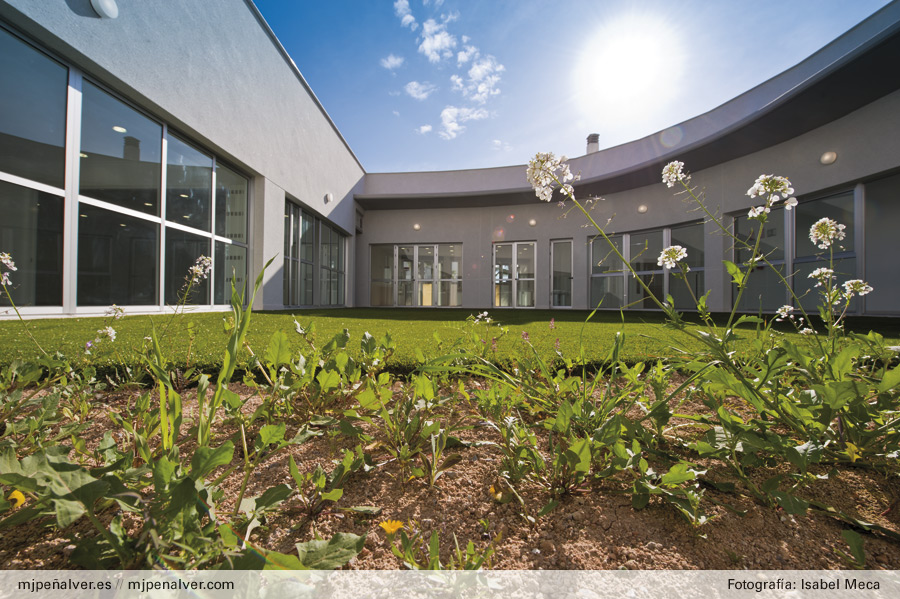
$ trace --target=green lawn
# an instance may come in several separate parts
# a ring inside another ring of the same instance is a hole
[[[103,368],[122,363],[133,365],[138,361],[138,350],[154,323],[162,335],[167,352],[181,365],[186,361],[189,342],[188,324],[193,323],[195,338],[192,349],[192,364],[198,364],[205,370],[215,370],[222,359],[226,338],[223,322],[231,312],[164,316],[128,316],[118,321],[102,318],[75,318],[28,320],[27,325],[42,346],[49,352],[60,351],[76,364],[91,365]],[[526,348],[521,335],[526,331],[534,348],[547,357],[553,357],[557,338],[564,355],[576,357],[582,344],[588,361],[603,361],[617,332],[622,330],[626,333],[625,359],[631,362],[678,354],[676,347],[692,353],[699,346],[684,335],[663,327],[659,313],[628,313],[624,324],[618,312],[599,312],[585,325],[588,312],[565,310],[490,310],[490,316],[498,323],[509,328],[508,333],[498,343],[497,357],[501,361],[509,361]],[[355,351],[365,331],[378,338],[389,332],[398,347],[389,364],[392,369],[404,371],[414,367],[417,347],[427,356],[439,355],[438,337],[446,350],[462,336],[466,317],[477,312],[466,310],[348,308],[344,309],[259,312],[253,314],[248,341],[255,354],[264,352],[271,334],[277,330],[287,331],[292,347],[298,350],[306,345],[295,331],[294,318],[304,327],[315,322],[317,344],[322,345],[346,327],[351,333],[350,348]],[[0,364],[36,357],[40,353],[17,320],[0,321]],[[900,344],[900,328],[896,319],[884,320],[866,319],[850,323],[852,328],[865,332],[873,328],[890,338],[892,344]],[[97,329],[112,325],[117,331],[116,342],[104,341],[87,356],[84,351],[85,343],[97,337]],[[740,330],[740,337],[749,340],[755,335],[753,329]],[[555,329],[550,329],[550,319],[555,319]]]

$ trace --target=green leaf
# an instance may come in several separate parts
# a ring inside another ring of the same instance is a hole
[[[271,551],[265,552],[265,564],[262,569],[265,570],[305,570],[310,569],[303,565],[297,556]]]
[[[286,428],[285,423],[281,423],[273,425],[266,425],[261,428],[258,437],[258,442],[260,449],[274,443],[279,443],[283,441]]]
[[[262,511],[270,509],[278,505],[290,496],[293,491],[287,484],[280,484],[266,490],[263,494],[255,498],[254,511],[258,513]]]
[[[726,260],[722,262],[731,276],[734,283],[739,286],[742,284],[746,276],[737,265],[732,262]]]
[[[585,474],[589,472],[591,461],[591,441],[588,439],[579,439],[573,443],[565,453],[566,459],[576,472]]]
[[[316,379],[322,392],[326,392],[339,386],[341,381],[339,372],[335,370],[325,370],[323,369],[317,374]]]
[[[689,465],[685,463],[678,463],[671,467],[669,471],[661,477],[660,484],[665,485],[676,485],[688,481],[695,480],[697,476],[697,472],[695,470],[689,469]]]
[[[284,331],[278,330],[273,333],[264,355],[264,359],[275,371],[283,364],[289,363],[291,359],[291,353],[287,335]]]
[[[381,514],[383,510],[383,507],[373,506],[354,506],[350,507],[338,508],[343,511],[355,513],[367,516],[375,517]]]
[[[337,488],[322,494],[322,501],[328,501],[337,502],[341,498],[343,494],[343,489]]]
[[[876,387],[878,392],[881,393],[888,391],[896,386],[900,385],[900,365],[890,370],[886,370],[881,380]]]
[[[205,477],[211,472],[220,466],[227,464],[233,459],[234,449],[234,445],[232,441],[227,441],[217,448],[203,447],[197,448],[191,461],[191,475],[194,479],[199,480]]]
[[[541,508],[537,515],[538,518],[545,516],[549,513],[559,505],[559,501],[555,499],[550,501]]]
[[[849,529],[846,529],[841,532],[843,538],[850,548],[853,557],[859,566],[864,566],[866,561],[862,537],[854,531]]]
[[[809,507],[809,502],[786,492],[773,491],[769,493],[776,500],[778,505],[784,509],[786,513],[794,515],[800,515],[805,514]]]
[[[303,568],[319,570],[332,570],[342,567],[361,551],[365,542],[365,536],[360,536],[349,533],[336,533],[329,541],[315,540],[304,543],[296,544],[299,556],[299,560]]]

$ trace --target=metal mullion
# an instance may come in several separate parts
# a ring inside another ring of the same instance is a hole
[[[858,183],[853,189],[854,207],[854,247],[856,266],[856,278],[866,281],[865,256],[865,196],[866,190],[864,184]],[[865,314],[866,295],[858,295],[857,314]]]
[[[159,238],[159,274],[158,278],[159,284],[158,294],[159,302],[160,307],[165,307],[165,286],[166,242],[167,176],[167,162],[168,158],[167,153],[168,130],[166,124],[162,122],[161,159],[159,210],[160,225]]]
[[[208,306],[212,307],[215,303],[215,293],[216,253],[216,243],[215,239],[216,225],[216,157],[212,154],[211,185],[210,210],[211,208],[210,249],[213,266],[209,275],[209,283]],[[224,260],[224,251],[223,253],[223,262]]]
[[[62,197],[66,195],[66,188],[59,188],[4,172],[0,172],[0,180],[11,184]],[[66,187],[68,187],[69,173],[70,166],[68,162],[69,158],[67,149],[66,154],[66,162],[64,179]],[[67,145],[69,135],[67,125]],[[73,161],[77,164],[77,160]]]
[[[399,290],[399,262],[398,258],[399,250],[399,245],[395,244],[393,247],[393,260],[392,283],[393,306],[398,306]]]
[[[69,68],[68,73],[65,154],[64,202],[63,225],[62,308],[64,313],[74,313],[77,305],[78,212],[80,169],[82,86],[83,79],[80,71]]]

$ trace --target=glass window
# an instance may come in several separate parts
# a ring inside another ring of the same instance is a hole
[[[837,241],[833,247],[835,255],[843,251],[854,252],[854,203],[852,191],[843,194],[824,199],[801,203],[795,208],[796,220],[796,258],[824,255],[827,259],[828,251],[820,249],[809,239],[809,231],[813,224],[822,218],[828,217],[839,224],[845,225],[845,239]]]
[[[701,269],[697,270],[691,270],[684,279],[679,276],[674,276],[670,271],[669,278],[669,293],[672,297],[674,301],[674,307],[678,310],[696,310],[697,305],[695,300],[699,300],[706,292],[704,271]]]
[[[891,267],[893,259],[886,260],[887,255],[893,257],[897,247],[896,228],[900,220],[900,174],[867,184],[865,190],[865,251],[867,267],[864,279],[875,289],[865,297],[867,313],[900,313],[900,303],[897,299],[900,295],[900,277],[896,266]]]
[[[0,252],[9,253],[17,269],[9,274],[11,283],[7,288],[17,306],[62,306],[63,213],[63,198],[42,192],[0,181],[0,242]],[[0,288],[0,305],[9,305],[8,299]]]
[[[168,139],[167,151],[166,206],[166,219],[175,223],[210,232],[212,171],[213,162],[211,157],[197,150],[171,134]]]
[[[244,244],[248,243],[247,234],[248,212],[248,179],[221,165],[216,163],[216,235]]]
[[[67,69],[7,32],[0,30],[0,121],[0,171],[60,188],[64,188],[67,84]]]
[[[572,243],[569,239],[565,241],[551,241],[552,274],[551,279],[551,306],[556,307],[570,307],[572,303]]]
[[[744,243],[735,242],[734,257],[737,264],[746,272],[753,248],[759,234],[759,252],[772,264],[772,268],[763,263],[758,263],[749,271],[746,286],[740,298],[737,310],[753,313],[774,311],[788,302],[789,296],[780,277],[788,275],[785,260],[785,223],[786,213],[780,206],[772,209],[765,223],[761,223],[742,214],[734,218],[735,235]],[[732,301],[737,301],[738,285],[732,284]]]
[[[457,279],[461,278],[462,244],[442,244],[438,246],[438,266],[441,279]]]
[[[606,309],[613,308],[620,308],[624,306],[624,277],[620,274],[609,276],[597,276],[591,278],[591,287],[590,291],[591,303],[590,308],[596,308]]]
[[[662,269],[657,263],[658,258],[663,248],[663,239],[662,230],[657,231],[653,231],[634,233],[630,235],[630,261],[635,271],[661,271]]]
[[[165,303],[173,306],[179,303],[183,296],[187,292],[188,272],[200,256],[210,256],[210,238],[167,227],[165,243]],[[192,284],[188,295],[185,299],[185,304],[209,304],[209,278]]]
[[[785,245],[785,213],[781,207],[773,208],[766,221],[762,226],[762,233],[760,238],[759,253],[765,256],[771,263],[783,261],[785,257],[784,249]],[[743,264],[749,261],[761,225],[757,220],[749,219],[745,214],[735,217],[735,234],[743,243],[735,243],[735,261],[739,264]]]
[[[393,291],[394,269],[394,245],[372,245],[371,250],[370,273],[371,282],[370,291],[370,306],[390,306],[394,305]]]
[[[533,307],[535,300],[535,242],[514,242],[494,245],[494,307]]]
[[[682,262],[693,269],[704,267],[704,246],[705,238],[703,228],[703,223],[696,223],[692,224],[671,228],[671,245],[679,245],[687,251],[687,258]]]
[[[344,261],[345,257],[344,253],[345,237],[342,233],[321,222],[319,250],[320,276],[320,304],[335,306],[344,304]]]
[[[162,127],[89,82],[83,83],[80,176],[80,194],[148,214],[159,215],[159,198],[161,174],[161,151]]]
[[[239,245],[216,242],[215,269],[215,304],[230,304],[232,283],[239,293],[245,288],[247,268],[247,248]]]
[[[620,273],[623,269],[623,263],[611,248],[606,240],[601,237],[594,237],[591,241],[591,245],[592,265],[591,270],[592,274],[610,273],[613,272]],[[622,235],[609,236],[610,241],[620,253],[622,251]]]
[[[78,273],[77,292],[78,305],[84,306],[135,305],[158,305],[159,224],[98,208],[82,203],[79,207]]]

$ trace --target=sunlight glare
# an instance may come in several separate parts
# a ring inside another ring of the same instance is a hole
[[[592,122],[620,121],[624,119],[646,119],[662,112],[677,94],[684,69],[684,55],[677,31],[654,15],[626,15],[606,23],[584,46],[574,71],[574,93],[579,109]]]

